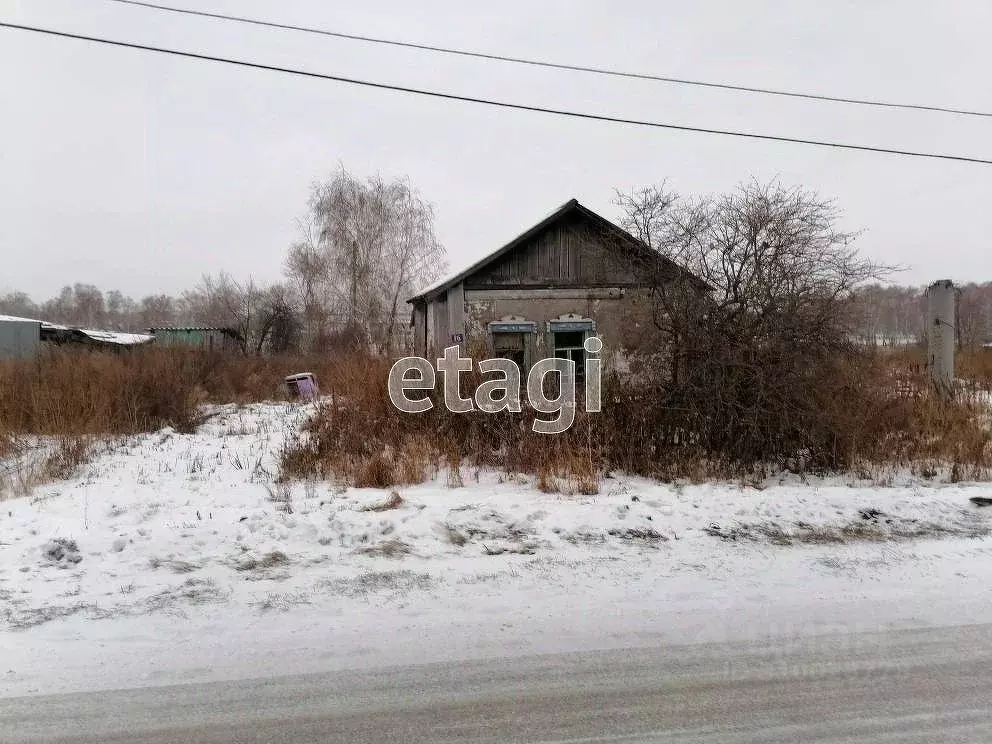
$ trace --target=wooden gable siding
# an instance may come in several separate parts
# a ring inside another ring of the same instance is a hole
[[[618,257],[623,253],[607,243],[609,238],[581,218],[572,217],[552,224],[501,258],[464,279],[466,288],[478,288],[534,286],[609,286],[633,284],[637,282],[636,274],[628,262]]]

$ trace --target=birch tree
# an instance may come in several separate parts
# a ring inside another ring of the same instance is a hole
[[[445,266],[445,251],[434,234],[434,208],[404,179],[386,181],[377,175],[362,181],[341,167],[328,181],[313,186],[307,217],[301,223],[302,240],[291,248],[286,264],[286,273],[315,317],[318,306],[324,316],[339,319],[345,334],[352,338],[365,340],[378,350],[389,354],[398,347],[397,329],[406,324],[406,299],[439,277]]]

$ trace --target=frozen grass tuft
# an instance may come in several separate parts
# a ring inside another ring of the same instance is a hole
[[[407,543],[399,539],[395,538],[383,541],[371,546],[360,548],[357,552],[363,555],[374,557],[398,558],[411,553],[413,548]]]
[[[44,561],[61,569],[71,568],[82,561],[82,556],[75,540],[64,538],[54,538],[43,545],[42,552]]]
[[[306,592],[300,591],[289,593],[269,593],[262,599],[250,602],[250,605],[262,612],[276,611],[283,612],[288,612],[300,606],[312,604],[311,595]]]
[[[13,630],[24,630],[55,620],[69,617],[81,613],[91,613],[97,610],[96,605],[80,602],[68,605],[48,605],[43,607],[26,609],[14,608],[8,608],[4,613],[7,625]]]
[[[161,559],[153,556],[149,561],[149,566],[153,569],[164,568],[178,574],[185,574],[194,572],[202,568],[202,564],[197,563],[174,558]]]
[[[227,600],[229,593],[223,590],[211,579],[188,578],[182,584],[162,590],[145,599],[141,604],[142,609],[147,612],[172,611],[184,605],[199,605],[221,603]]]
[[[325,580],[318,583],[317,590],[321,593],[352,598],[368,598],[372,596],[382,596],[393,599],[405,596],[415,591],[427,591],[435,586],[436,581],[430,574],[413,572],[408,570],[399,570],[395,571],[369,571],[363,572],[354,577],[341,578]]]
[[[290,563],[289,557],[281,551],[271,551],[264,554],[259,558],[254,556],[249,555],[238,561],[234,565],[235,570],[243,572],[258,571],[264,571],[278,567],[284,566]]]

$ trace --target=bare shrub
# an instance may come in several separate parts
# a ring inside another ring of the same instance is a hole
[[[743,469],[761,463],[815,467],[843,467],[850,457],[822,410],[823,399],[839,384],[837,378],[855,370],[854,383],[867,381],[862,371],[871,359],[854,340],[853,300],[858,286],[883,274],[885,269],[859,256],[851,244],[856,235],[838,230],[838,213],[834,205],[807,191],[751,182],[726,195],[685,201],[663,189],[648,189],[618,198],[627,213],[623,225],[663,255],[690,270],[705,283],[704,287],[658,274],[653,283],[654,322],[661,347],[670,352],[648,362],[645,372],[655,390],[644,401],[656,414],[667,442]],[[847,397],[854,412],[861,400]]]

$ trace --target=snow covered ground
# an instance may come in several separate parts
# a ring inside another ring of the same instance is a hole
[[[369,665],[755,637],[793,637],[894,627],[992,622],[989,581],[992,576],[992,512],[971,505],[970,496],[992,496],[989,484],[938,485],[906,478],[886,487],[840,479],[803,482],[793,476],[752,489],[730,484],[669,485],[613,474],[595,496],[541,494],[531,478],[464,469],[458,479],[443,471],[430,483],[396,490],[346,489],[330,483],[277,483],[279,451],[312,411],[308,405],[275,404],[213,407],[209,420],[192,436],[163,431],[111,444],[73,479],[36,487],[29,495],[0,502],[0,694],[14,695],[315,671]]]

